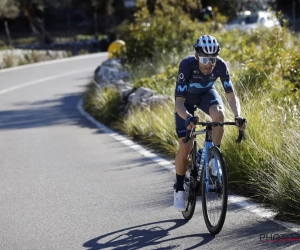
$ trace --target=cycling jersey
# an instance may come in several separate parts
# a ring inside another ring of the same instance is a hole
[[[222,58],[218,57],[216,64],[211,73],[206,75],[199,69],[199,63],[196,59],[194,55],[189,55],[181,61],[179,68],[178,77],[176,84],[175,97],[182,97],[186,98],[186,104],[193,106],[198,104],[202,94],[214,87],[215,82],[219,76],[222,83],[224,89],[226,93],[233,92],[233,88],[232,83],[230,79],[229,71],[226,64]]]

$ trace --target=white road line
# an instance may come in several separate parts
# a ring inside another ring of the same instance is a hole
[[[93,68],[88,68],[90,69],[86,69],[78,71],[72,71],[57,75],[49,77],[39,79],[39,80],[29,82],[9,88],[2,90],[0,90],[0,95],[25,87],[37,84],[51,80],[52,80],[68,76],[80,73],[89,72],[87,71],[92,71],[95,69]]]
[[[115,139],[126,145],[136,151],[142,155],[155,162],[161,166],[175,173],[175,166],[170,162],[154,154],[148,150],[129,139],[115,132],[99,122],[93,117],[83,109],[83,98],[78,102],[77,108],[81,114],[103,131],[108,134]],[[257,215],[257,216],[274,221],[274,222],[295,232],[300,232],[300,226],[294,223],[288,223],[279,221],[274,219],[275,215],[278,214],[269,209],[268,209],[252,201],[248,198],[242,196],[234,195],[229,195],[228,200],[229,202]]]
[[[158,156],[141,146],[137,144],[131,140],[121,135],[110,129],[96,120],[96,119],[86,112],[83,108],[83,99],[81,99],[78,104],[77,108],[83,116],[84,116],[99,128],[103,131],[108,134],[115,139],[119,141],[129,147],[133,149],[142,155],[175,173],[175,169],[173,164],[170,162]]]

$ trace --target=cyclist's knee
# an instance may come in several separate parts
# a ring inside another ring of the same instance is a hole
[[[179,150],[180,154],[182,157],[186,158],[190,152],[193,146],[193,142],[191,139],[189,142],[185,143],[184,144],[183,139],[181,139],[180,142]]]
[[[225,118],[225,114],[224,107],[220,105],[214,105],[210,107],[209,113],[212,120],[217,122],[218,121],[224,121]]]

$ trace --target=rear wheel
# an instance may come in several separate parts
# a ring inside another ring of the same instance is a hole
[[[186,174],[185,181],[185,200],[186,210],[182,212],[183,217],[187,220],[190,220],[192,217],[194,213],[196,204],[196,186],[195,177],[191,176],[188,177]]]
[[[195,210],[196,202],[197,194],[196,196],[197,178],[197,170],[195,169],[196,151],[197,147],[196,146],[196,142],[194,142],[194,146],[189,156],[189,165],[186,176],[185,177],[184,185],[185,191],[185,202],[186,210],[182,212],[183,217],[187,220],[191,219],[193,215]]]
[[[202,207],[204,219],[207,227],[210,233],[214,235],[218,234],[221,230],[224,224],[227,210],[228,194],[228,186],[227,173],[225,164],[224,159],[218,147],[213,146],[209,150],[209,159],[213,160],[215,164],[218,164],[219,168],[219,177],[212,175],[210,168],[209,171],[209,175],[206,174],[206,168],[203,168],[202,183]]]

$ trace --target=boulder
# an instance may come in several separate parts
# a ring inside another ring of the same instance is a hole
[[[109,59],[102,63],[95,71],[94,79],[100,88],[109,87],[117,87],[120,94],[120,98],[122,105],[122,110],[119,112],[123,115],[127,113],[129,109],[137,107],[150,107],[156,104],[163,104],[172,99],[168,96],[160,95],[155,91],[151,89],[145,87],[133,88],[131,84],[127,81],[129,78],[129,74],[123,70],[121,62],[119,59],[113,58],[114,59]]]

